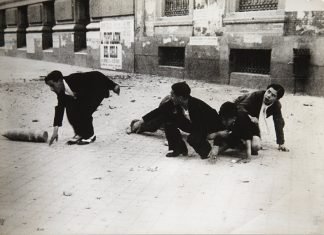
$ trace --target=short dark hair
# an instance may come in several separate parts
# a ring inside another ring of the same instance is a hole
[[[174,84],[173,84],[171,88],[172,88],[173,91],[176,96],[181,96],[185,98],[188,98],[190,96],[191,90],[189,86],[186,82],[179,82]]]
[[[219,114],[221,118],[227,118],[236,117],[238,113],[237,105],[232,102],[226,101],[228,102],[223,103],[220,108]]]
[[[63,78],[63,76],[61,72],[57,70],[55,70],[51,72],[45,77],[45,83],[49,82],[47,81],[52,81],[56,82],[61,79]]]
[[[283,96],[285,92],[285,90],[281,85],[277,84],[271,84],[267,87],[267,91],[269,88],[272,88],[277,91],[277,98],[278,100],[283,97]]]

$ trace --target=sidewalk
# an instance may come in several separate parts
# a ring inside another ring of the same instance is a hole
[[[217,233],[300,234],[324,234],[324,151],[323,98],[286,94],[282,100],[283,112],[286,123],[285,130],[286,145],[291,151],[287,153],[279,152],[276,148],[274,132],[265,143],[265,149],[248,164],[233,163],[236,154],[230,153],[218,158],[216,162],[200,159],[189,147],[189,157],[165,158],[167,148],[164,144],[164,134],[160,132],[148,135],[126,135],[125,130],[132,119],[140,117],[157,106],[163,97],[169,93],[171,85],[180,79],[143,75],[118,73],[102,70],[106,74],[117,76],[115,80],[123,86],[120,97],[114,94],[102,104],[94,115],[94,124],[97,140],[89,146],[66,146],[65,141],[74,134],[65,117],[63,125],[59,132],[59,141],[50,147],[46,144],[10,141],[0,136],[0,234],[139,234],[150,233],[213,234]],[[47,130],[51,136],[56,97],[40,78],[55,69],[61,70],[64,75],[79,71],[88,71],[92,69],[46,62],[7,57],[0,57],[0,133],[8,129],[20,127]],[[192,87],[192,95],[205,101],[218,110],[221,104],[251,90],[242,88],[189,80],[188,84]]]

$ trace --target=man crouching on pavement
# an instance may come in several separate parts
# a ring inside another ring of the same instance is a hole
[[[55,108],[54,127],[53,133],[49,142],[49,145],[58,140],[58,130],[62,123],[65,108],[68,120],[72,126],[75,134],[67,143],[70,145],[74,144],[83,145],[91,143],[96,140],[92,123],[93,121],[92,115],[100,104],[104,98],[109,98],[109,89],[119,95],[120,91],[120,86],[109,79],[109,78],[100,72],[94,71],[83,73],[74,73],[64,77],[60,71],[55,70],[48,74],[45,79],[45,83],[49,86],[51,90],[57,94],[58,104]]]
[[[142,120],[135,122],[133,126],[134,130],[141,128],[142,126],[152,122],[152,120],[159,120],[163,122],[163,124],[170,152],[166,154],[166,157],[176,157],[180,155],[186,156],[188,154],[188,150],[186,144],[182,138],[179,129],[189,134],[187,141],[194,149],[199,154],[202,159],[205,159],[210,157],[212,147],[210,145],[207,139],[207,134],[219,131],[222,127],[222,125],[219,117],[217,111],[204,102],[190,95],[191,90],[187,83],[183,82],[179,82],[172,85],[171,89],[170,100],[169,100],[162,104],[157,108],[142,117]]]
[[[281,109],[281,104],[279,100],[282,98],[285,92],[284,88],[278,84],[270,84],[266,90],[257,91],[238,97],[234,102],[237,106],[239,111],[246,112],[250,116],[251,120],[255,125],[257,132],[253,134],[252,145],[252,151],[255,155],[260,148],[261,150],[261,137],[267,135],[269,132],[267,121],[266,119],[270,116],[273,116],[273,120],[276,134],[276,141],[278,145],[278,150],[287,152],[289,149],[285,147],[284,142],[285,142],[283,129],[285,124],[282,114]]]

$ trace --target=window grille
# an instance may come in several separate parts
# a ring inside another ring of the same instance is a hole
[[[169,66],[184,67],[185,55],[185,48],[183,47],[159,47],[158,51],[159,61],[159,65]]]
[[[310,49],[300,49],[294,48],[293,51],[293,71],[295,78],[300,78],[304,79],[308,77],[309,76],[310,58],[311,57],[310,53]]]
[[[239,10],[240,12],[253,11],[257,11],[272,10],[276,10],[278,7],[278,0],[240,0],[239,5]]]
[[[230,54],[231,71],[234,72],[257,73],[258,74],[269,74],[270,72],[271,54],[271,50],[248,49],[231,49]]]
[[[3,30],[4,30],[6,24],[5,23],[5,12],[4,10],[0,10],[0,47],[3,47],[4,45],[4,34]]]
[[[5,45],[4,42],[4,34],[5,33],[1,32],[1,28],[0,31],[0,47],[3,47]]]
[[[28,24],[27,12],[27,8],[25,5],[24,7],[18,8],[18,24],[17,41],[17,48],[22,48],[26,47],[26,28]]]
[[[165,3],[165,16],[179,16],[188,15],[189,13],[189,0],[166,0]]]

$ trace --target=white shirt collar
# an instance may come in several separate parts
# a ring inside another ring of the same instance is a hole
[[[73,96],[75,96],[73,92],[72,91],[69,86],[63,78],[63,82],[65,89],[65,94],[71,96],[75,97]]]

